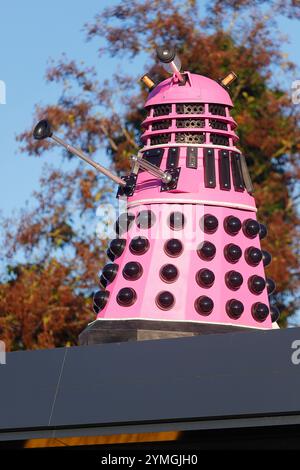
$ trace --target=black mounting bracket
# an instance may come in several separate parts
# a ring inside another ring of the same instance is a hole
[[[160,191],[163,192],[176,189],[178,184],[179,177],[181,168],[179,166],[178,168],[170,169],[167,170],[167,171],[170,175],[171,173],[172,179],[169,183],[166,183],[162,182]]]
[[[125,196],[129,197],[133,195],[135,190],[137,178],[137,175],[136,175],[132,173],[130,174],[122,177],[123,181],[125,181],[127,185],[123,186],[119,186],[117,194],[117,198],[121,196]]]

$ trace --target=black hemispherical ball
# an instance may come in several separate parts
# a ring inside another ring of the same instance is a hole
[[[248,286],[250,291],[255,294],[259,294],[262,293],[265,287],[266,283],[263,277],[256,275],[252,275],[248,280]]]
[[[178,271],[177,267],[172,264],[167,264],[163,266],[160,271],[160,276],[163,281],[168,283],[173,282],[178,278]]]
[[[166,291],[162,291],[164,292],[159,293],[156,298],[156,303],[160,309],[166,310],[170,309],[174,305],[175,301],[174,295],[170,292]]]
[[[256,303],[252,305],[251,311],[253,318],[257,321],[261,322],[265,320],[268,317],[269,313],[269,309],[267,305],[263,303],[259,302],[256,302]]]
[[[215,276],[213,272],[211,270],[204,268],[200,270],[199,270],[196,275],[196,280],[198,284],[202,287],[203,287],[207,288],[212,286],[215,280]]]
[[[242,252],[241,248],[237,245],[233,244],[229,244],[225,246],[224,251],[224,255],[228,262],[234,263],[238,261],[241,257],[242,256]]]
[[[168,219],[168,223],[171,229],[176,230],[180,230],[184,227],[185,219],[184,215],[182,212],[176,211],[171,213]]]
[[[123,269],[123,275],[125,279],[130,280],[135,280],[139,279],[142,275],[143,274],[143,270],[142,265],[138,262],[133,261],[131,262],[126,263]]]
[[[203,241],[199,246],[197,250],[197,253],[200,258],[208,261],[213,259],[216,253],[216,248],[214,244],[208,241]]]
[[[263,224],[260,223],[259,225],[260,227],[259,233],[259,237],[260,239],[264,239],[267,235],[267,227]]]
[[[164,246],[164,249],[167,255],[171,257],[175,257],[179,256],[182,252],[183,250],[183,246],[182,242],[178,239],[172,238],[167,241]]]
[[[129,213],[122,213],[117,220],[115,226],[115,233],[116,231],[117,235],[121,235],[125,232],[128,231],[132,224],[135,218],[135,215],[132,213],[127,212]]]
[[[113,261],[117,258],[116,257],[112,252],[109,247],[106,252],[108,258],[112,261]]]
[[[263,263],[265,267],[269,266],[272,260],[272,257],[270,253],[264,250],[262,250],[262,253]]]
[[[148,250],[150,245],[149,241],[146,237],[138,236],[136,237],[134,237],[131,241],[129,247],[130,252],[136,255],[141,255],[145,254]]]
[[[99,279],[99,281],[100,287],[105,288],[106,288],[109,283],[102,274]]]
[[[280,312],[276,305],[271,305],[270,308],[271,315],[271,319],[273,323],[278,321],[280,317]]]
[[[232,300],[227,301],[226,306],[226,311],[229,317],[233,319],[237,319],[240,318],[240,317],[244,311],[244,307],[243,303],[238,300],[234,299],[230,299]]]
[[[276,287],[275,281],[273,279],[269,278],[267,278],[266,281],[267,291],[269,295],[273,293],[275,291]]]
[[[243,281],[243,277],[239,272],[235,271],[232,270],[232,271],[227,272],[225,276],[225,280],[227,287],[231,289],[232,290],[237,290],[242,285]]]
[[[255,247],[249,247],[245,252],[245,258],[248,264],[252,266],[257,266],[260,262],[262,259],[262,254],[261,250]]]
[[[240,230],[242,225],[240,219],[234,216],[228,216],[224,221],[224,228],[227,233],[231,235],[236,235]]]
[[[260,228],[260,224],[254,219],[248,219],[243,222],[243,231],[245,235],[249,238],[255,238],[256,236],[259,232]]]
[[[144,229],[151,228],[154,224],[156,220],[156,217],[154,213],[150,210],[143,210],[139,212],[136,219],[137,226],[142,229]]]
[[[206,296],[201,296],[195,300],[195,304],[194,304],[196,312],[202,315],[209,315],[212,311],[214,307],[214,303],[212,299]]]
[[[124,306],[131,306],[136,300],[137,295],[136,294],[135,289],[126,287],[121,289],[120,290],[117,295],[117,301],[119,305]]]
[[[93,304],[93,310],[96,315],[98,314],[100,310],[94,302]]]
[[[108,263],[108,265],[107,263],[103,269],[102,274],[102,276],[108,281],[106,282],[111,283],[115,278],[118,271],[119,266],[117,264],[113,263]]]
[[[94,296],[93,299],[94,305],[98,308],[98,312],[97,313],[104,308],[108,300],[109,296],[109,292],[107,291],[97,291]]]
[[[126,241],[125,239],[117,238],[118,239],[113,239],[110,243],[109,249],[110,251],[114,256],[116,258],[122,255],[126,245]]]
[[[201,222],[201,225],[206,233],[213,233],[217,230],[218,226],[218,220],[215,216],[210,214],[205,214]]]

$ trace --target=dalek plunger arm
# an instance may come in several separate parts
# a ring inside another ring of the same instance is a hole
[[[98,163],[95,162],[87,156],[80,150],[70,145],[65,142],[60,138],[53,134],[50,124],[47,120],[41,120],[35,127],[33,133],[34,138],[38,140],[42,140],[46,138],[50,138],[58,144],[62,146],[69,152],[77,156],[93,167],[100,172],[122,187],[126,186],[126,182],[122,179],[116,175],[115,175],[109,170]]]

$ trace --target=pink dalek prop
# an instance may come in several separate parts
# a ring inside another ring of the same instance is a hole
[[[100,277],[100,289],[94,296],[94,310],[98,318],[79,335],[81,344],[197,335],[202,334],[254,330],[268,330],[276,327],[279,314],[272,295],[275,289],[274,281],[266,277],[264,268],[271,262],[271,255],[261,249],[260,240],[267,235],[266,227],[257,221],[253,189],[244,156],[237,147],[236,123],[229,113],[233,105],[227,88],[236,77],[233,71],[220,82],[193,73],[180,71],[180,61],[172,48],[163,47],[157,50],[158,58],[173,75],[156,86],[146,74],[141,80],[151,89],[145,105],[147,116],[143,123],[142,147],[136,156],[132,156],[131,174],[120,178],[90,159],[79,150],[69,145],[53,134],[47,120],[40,121],[33,132],[36,139],[50,137],[115,181],[119,186],[117,197],[126,200],[127,210],[119,216],[116,222],[116,238],[111,241],[107,253],[110,261],[104,268]]]

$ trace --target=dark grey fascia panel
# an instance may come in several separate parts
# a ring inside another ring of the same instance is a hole
[[[53,410],[54,398],[56,393],[63,364],[67,349],[63,348],[58,348],[51,350],[27,351],[14,352],[6,354],[6,365],[0,365],[0,430],[4,428],[24,428],[31,427],[39,428],[49,426],[49,420]]]
[[[0,368],[0,439],[20,438],[94,434],[110,434],[124,432],[152,432],[156,430],[197,429],[294,424],[300,424],[300,365],[293,365],[291,358],[293,353],[292,344],[295,340],[300,340],[300,327],[282,330],[236,333],[161,340],[107,344],[39,351],[17,352],[7,354],[7,363]]]

